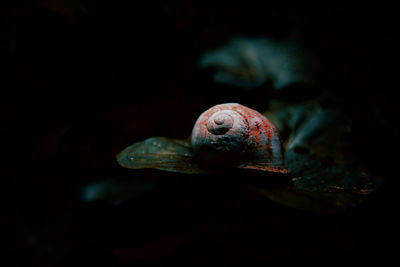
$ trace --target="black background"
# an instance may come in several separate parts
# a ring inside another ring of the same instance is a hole
[[[396,198],[398,121],[397,116],[398,102],[395,96],[397,68],[394,56],[395,9],[382,2],[370,4],[359,1],[349,1],[342,4],[336,1],[313,2],[267,1],[99,1],[38,0],[34,1],[1,1],[0,65],[1,106],[1,228],[4,232],[0,242],[7,261],[28,266],[57,266],[83,264],[91,266],[133,266],[139,264],[184,264],[195,265],[269,263],[273,260],[284,262],[290,260],[312,262],[388,260],[396,254],[397,228],[395,217],[397,211]],[[341,100],[340,105],[355,121],[353,140],[358,154],[374,169],[386,175],[384,186],[359,207],[338,215],[315,214],[291,209],[261,199],[239,200],[226,192],[230,182],[219,183],[209,177],[190,177],[153,170],[134,171],[122,169],[115,161],[115,155],[126,146],[152,136],[187,138],[195,120],[202,111],[215,104],[235,101],[262,111],[268,108],[268,98],[275,97],[292,101],[312,98],[326,91],[331,91]],[[197,62],[203,52],[219,45],[235,35],[249,36],[266,35],[279,39],[296,38],[321,59],[321,87],[300,86],[277,92],[267,86],[251,91],[213,84],[211,73],[198,68]],[[108,178],[128,183],[132,179],[146,182],[158,181],[156,189],[117,206],[106,202],[83,203],[80,196],[81,186]]]

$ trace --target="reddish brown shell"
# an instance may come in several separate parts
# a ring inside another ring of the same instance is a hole
[[[285,165],[283,147],[277,130],[269,120],[257,111],[236,103],[228,103],[214,106],[200,115],[192,131],[191,140],[191,145],[195,154],[204,160],[213,163],[220,164],[233,163],[236,167],[246,169],[255,169],[265,171],[280,173],[288,173],[289,169]]]

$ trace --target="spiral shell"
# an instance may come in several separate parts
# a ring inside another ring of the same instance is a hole
[[[271,172],[288,173],[289,169],[285,167],[283,149],[278,132],[270,121],[257,111],[236,103],[230,103],[217,105],[202,113],[196,122],[192,131],[191,138],[191,145],[194,153],[200,159],[210,164],[220,165],[226,166],[226,164],[234,165],[239,168],[263,170]]]

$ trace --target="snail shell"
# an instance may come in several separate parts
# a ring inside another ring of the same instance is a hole
[[[202,113],[196,122],[192,131],[191,138],[191,145],[195,156],[205,162],[219,166],[233,165],[239,168],[263,170],[264,171],[283,173],[288,173],[289,169],[285,167],[283,147],[277,130],[270,121],[257,111],[236,103],[230,103],[217,105]]]

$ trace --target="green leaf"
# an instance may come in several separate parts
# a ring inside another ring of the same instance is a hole
[[[168,171],[184,173],[207,173],[208,171],[197,164],[193,159],[193,154],[189,142],[185,140],[172,139],[164,137],[152,137],[141,142],[133,144],[125,149],[117,155],[117,160],[120,165],[125,168],[134,169],[153,168]]]

